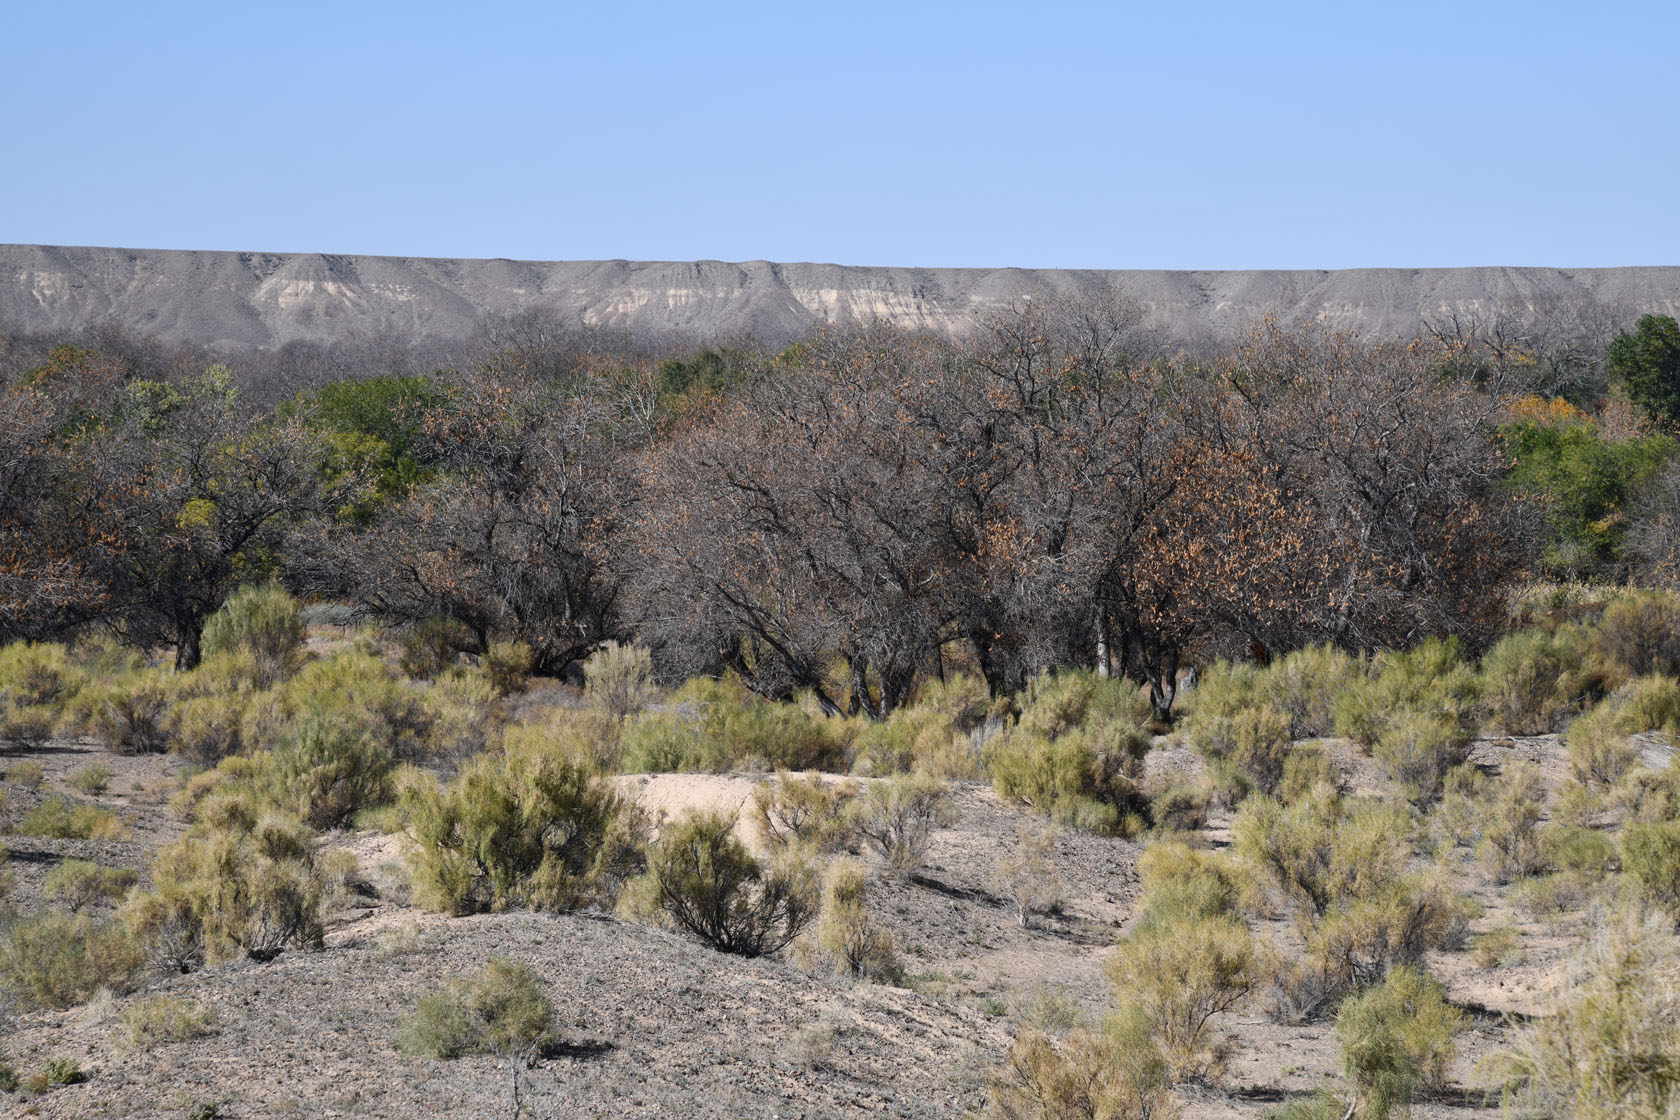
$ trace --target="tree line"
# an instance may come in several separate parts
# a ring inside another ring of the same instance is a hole
[[[1048,668],[1081,664],[1139,680],[1164,716],[1181,666],[1220,654],[1267,655],[1323,641],[1353,652],[1400,647],[1448,633],[1476,648],[1499,631],[1512,582],[1536,572],[1595,577],[1662,572],[1680,490],[1669,467],[1680,372],[1673,320],[1648,315],[1631,331],[1547,340],[1502,320],[1452,320],[1415,341],[1368,341],[1317,326],[1267,323],[1217,353],[1166,353],[1134,304],[1055,298],[1023,300],[957,343],[884,325],[826,330],[775,353],[744,343],[671,354],[510,322],[475,359],[424,372],[393,362],[373,376],[316,378],[289,396],[255,390],[233,370],[101,340],[11,356],[0,396],[0,639],[47,638],[95,625],[193,666],[205,622],[240,584],[279,579],[303,596],[342,602],[393,624],[425,625],[456,650],[482,655],[494,641],[524,642],[538,671],[559,674],[609,640],[638,641],[671,678],[731,670],[766,697],[809,693],[824,710],[886,715],[951,666],[975,669],[1001,695]]]

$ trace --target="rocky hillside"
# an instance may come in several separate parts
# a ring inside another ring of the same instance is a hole
[[[238,349],[376,335],[460,339],[487,316],[542,309],[576,322],[641,332],[678,332],[703,339],[751,333],[768,341],[791,338],[820,323],[884,318],[901,325],[957,335],[990,308],[1035,292],[1118,290],[1141,302],[1155,324],[1180,337],[1229,334],[1265,314],[1323,319],[1376,336],[1414,333],[1426,317],[1494,308],[1607,309],[1615,313],[1680,311],[1680,266],[1569,270],[1548,268],[1375,269],[1332,271],[1084,271],[1017,269],[920,269],[763,262],[538,262],[0,245],[0,330],[36,334],[111,323],[170,342]]]

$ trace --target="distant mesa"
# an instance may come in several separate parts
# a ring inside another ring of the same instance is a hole
[[[1141,303],[1154,325],[1183,338],[1230,335],[1267,314],[1325,321],[1375,337],[1410,336],[1447,311],[1606,309],[1621,317],[1648,312],[1680,314],[1680,267],[1391,269],[1236,271],[1132,271],[859,267],[812,263],[572,261],[552,262],[0,245],[0,331],[46,335],[110,323],[166,341],[232,350],[273,349],[292,341],[330,342],[357,335],[464,340],[486,319],[538,309],[575,324],[703,339],[752,335],[768,342],[786,341],[822,324],[879,320],[953,336],[969,330],[985,312],[1034,293],[1118,291]]]

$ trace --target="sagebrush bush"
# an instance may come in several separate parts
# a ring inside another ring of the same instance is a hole
[[[992,878],[995,890],[1011,903],[1018,925],[1029,928],[1035,915],[1054,911],[1063,903],[1062,886],[1055,862],[1055,834],[1052,828],[1024,825],[1019,829],[1016,846],[1002,854],[994,864]]]
[[[397,1045],[405,1053],[446,1060],[479,1053],[527,1061],[561,1041],[554,1009],[534,969],[525,963],[494,957],[476,974],[452,981],[445,988],[423,995],[398,1032]]]
[[[779,772],[772,781],[761,782],[754,789],[748,816],[761,842],[768,848],[796,845],[822,852],[832,852],[846,846],[852,837],[850,806],[861,791],[856,781],[827,782],[815,771],[802,776]]]
[[[128,990],[143,959],[139,949],[122,922],[97,921],[86,914],[69,915],[53,910],[30,917],[13,919],[0,934],[0,983],[13,997],[46,1008],[63,1009],[85,1002],[103,989],[118,993]]]
[[[76,695],[73,721],[86,728],[106,749],[122,754],[159,753],[170,749],[169,716],[175,697],[175,682],[161,670],[140,669],[112,678],[97,680]]]
[[[916,770],[947,778],[972,778],[983,774],[983,766],[969,735],[961,731],[951,717],[935,708],[918,706],[897,708],[884,720],[868,724],[856,735],[854,771],[861,774],[883,776]]]
[[[1397,879],[1410,853],[1410,822],[1404,813],[1391,806],[1363,799],[1346,799],[1323,786],[1290,806],[1260,795],[1245,801],[1232,823],[1233,849],[1255,874],[1286,897],[1321,917],[1344,901],[1375,893],[1376,888]]]
[[[1241,921],[1228,917],[1186,917],[1164,921],[1141,929],[1121,941],[1106,967],[1117,1001],[1140,1012],[1176,1080],[1205,1075],[1217,1067],[1219,1055],[1211,1040],[1211,1018],[1238,1007],[1253,991],[1257,978],[1257,958],[1252,936]]]
[[[1488,930],[1472,938],[1471,950],[1478,966],[1484,969],[1515,966],[1527,959],[1520,932],[1512,925],[1506,923]]]
[[[1556,635],[1536,628],[1506,635],[1482,656],[1478,684],[1482,718],[1488,730],[1511,735],[1539,735],[1559,730],[1573,712],[1577,693],[1572,690],[1571,659],[1579,654]]]
[[[453,665],[461,651],[470,647],[473,640],[471,634],[459,623],[442,615],[412,623],[398,637],[399,665],[404,674],[414,680],[431,680]]]
[[[1385,1120],[1392,1115],[1405,1113],[1418,1092],[1440,1088],[1456,1052],[1455,1037],[1463,1028],[1463,1015],[1446,1001],[1440,985],[1421,970],[1403,966],[1392,971],[1383,983],[1347,1000],[1338,1011],[1335,1030],[1345,1073],[1351,1083],[1359,1120]]]
[[[1599,625],[1600,642],[1607,657],[1631,677],[1651,675],[1680,676],[1680,600],[1667,592],[1646,592],[1613,601],[1607,608]]]
[[[1680,822],[1632,823],[1625,830],[1621,839],[1623,867],[1639,895],[1669,915],[1676,923],[1680,923]]]
[[[1135,1008],[1124,1008],[1108,1018],[1100,1030],[1074,1029],[1057,1036],[1036,1027],[1023,1027],[1013,1039],[1003,1065],[990,1079],[987,1116],[998,1120],[1176,1120],[1179,1104],[1172,1094],[1173,1071],[1153,1036],[1145,1013]]]
[[[153,869],[153,890],[131,894],[125,909],[127,920],[156,963],[184,971],[196,966],[199,955],[218,962],[242,954],[256,961],[269,961],[287,948],[320,948],[323,939],[322,906],[326,885],[315,856],[315,838],[308,826],[281,814],[264,811],[246,792],[225,789],[207,797],[200,807],[199,821],[183,838],[159,854]]]
[[[205,624],[202,640],[202,651],[207,657],[225,653],[245,653],[252,659],[257,687],[268,687],[291,673],[302,659],[306,632],[299,606],[295,599],[277,584],[240,587]]]
[[[1593,936],[1581,941],[1566,966],[1562,986],[1550,1014],[1536,1017],[1515,1032],[1509,1047],[1497,1057],[1496,1068],[1505,1076],[1507,1098],[1532,1114],[1584,1120],[1664,1120],[1680,1109],[1680,941],[1675,938],[1672,919],[1627,907],[1598,918]]]
[[[393,795],[391,776],[395,760],[386,748],[371,738],[364,727],[343,718],[339,713],[317,711],[306,714],[294,727],[283,746],[273,753],[271,765],[274,798],[314,829],[341,827],[358,811],[387,803]]]
[[[624,718],[645,710],[659,698],[660,692],[654,673],[650,651],[643,647],[609,641],[589,656],[583,664],[585,679],[585,697],[592,705],[617,718]]]
[[[946,717],[958,731],[964,734],[972,733],[984,723],[993,706],[993,700],[984,679],[958,671],[944,678],[930,676],[918,689],[914,704],[916,708],[934,711]]]
[[[880,981],[895,978],[899,971],[890,935],[874,922],[868,911],[867,898],[868,877],[865,868],[856,861],[841,859],[830,868],[824,886],[820,917],[805,956],[812,962],[849,976]]]
[[[1545,787],[1537,767],[1525,761],[1516,761],[1507,765],[1499,776],[1484,787],[1480,801],[1478,855],[1498,881],[1503,882],[1533,874],[1544,866],[1544,852],[1538,826],[1544,813]]]
[[[1283,712],[1289,719],[1287,735],[1293,740],[1322,737],[1334,731],[1333,701],[1339,693],[1364,676],[1364,667],[1346,653],[1328,645],[1303,647],[1275,660],[1259,673],[1258,688],[1262,702]]]
[[[811,868],[792,853],[766,865],[754,858],[734,835],[734,820],[718,813],[692,812],[665,827],[649,858],[649,874],[660,907],[676,927],[718,951],[750,957],[764,956],[782,949],[795,939],[815,917],[819,902],[817,881]]]
[[[794,705],[772,703],[750,695],[736,679],[697,678],[687,682],[673,694],[664,710],[649,711],[627,721],[622,734],[622,765],[627,772],[722,771],[737,769],[844,772],[850,768],[851,737],[838,724]]]
[[[20,835],[66,839],[121,840],[128,836],[128,828],[116,813],[85,802],[73,802],[65,797],[54,795],[30,810],[15,827]]]
[[[22,759],[7,764],[4,776],[6,781],[32,789],[38,789],[45,780],[45,767],[36,759]]]
[[[1149,739],[1120,704],[1111,682],[1075,673],[1053,678],[1041,677],[1029,691],[1028,704],[1017,727],[989,743],[985,761],[998,795],[1045,813],[1059,823],[1106,835],[1133,834],[1141,828],[1149,803],[1139,783]]]
[[[1020,709],[1018,728],[1026,734],[1053,740],[1076,730],[1095,732],[1097,741],[1127,740],[1153,719],[1152,710],[1133,683],[1119,677],[1104,679],[1092,670],[1069,669],[1054,673],[1043,673],[1032,679],[1018,699]]]
[[[912,774],[870,781],[860,796],[853,801],[848,813],[851,832],[871,846],[895,869],[907,871],[920,867],[934,828],[950,824],[955,818],[946,783],[930,775]]]
[[[1231,715],[1217,714],[1199,707],[1188,728],[1192,745],[1207,761],[1223,800],[1230,805],[1237,805],[1253,790],[1269,795],[1277,792],[1292,743],[1289,714],[1269,705],[1242,708]]]
[[[80,769],[70,776],[69,784],[83,794],[90,796],[96,796],[105,792],[112,776],[111,768],[99,762]]]
[[[445,787],[432,783],[413,787],[405,797],[417,897],[426,905],[458,915],[514,907],[567,910],[598,904],[610,907],[621,883],[641,867],[646,822],[643,814],[590,769],[548,750],[515,747],[469,760]]]
[[[1182,780],[1168,783],[1149,796],[1149,818],[1157,829],[1164,833],[1197,831],[1207,824],[1215,790],[1210,781]]]
[[[1405,709],[1420,711],[1463,722],[1472,716],[1477,694],[1477,678],[1465,659],[1463,648],[1456,637],[1445,639],[1431,638],[1406,651],[1385,652],[1375,659],[1368,674],[1354,677],[1335,698],[1332,707],[1335,732],[1368,747],[1375,746],[1393,713]]]
[[[129,1048],[140,1051],[149,1051],[163,1045],[194,1040],[211,1032],[215,1017],[213,1009],[192,999],[159,994],[137,999],[123,1009],[120,1019],[124,1041]]]
[[[480,660],[480,667],[486,681],[496,696],[508,696],[523,690],[527,684],[535,663],[535,652],[529,644],[522,640],[490,642]]]
[[[1433,802],[1441,790],[1446,774],[1465,760],[1470,739],[1458,719],[1412,709],[1403,709],[1391,714],[1372,749],[1372,755],[1390,779],[1399,785],[1406,798],[1415,806],[1421,808]]]
[[[1152,844],[1139,859],[1138,870],[1145,893],[1137,928],[1143,929],[1187,919],[1222,917],[1233,913],[1244,893],[1246,882],[1242,871],[1228,856],[1191,847],[1182,841],[1168,840]]]
[[[102,867],[90,861],[71,858],[61,861],[47,876],[43,885],[43,892],[47,897],[61,902],[73,913],[95,904],[113,902],[121,898],[137,881],[138,874],[130,869]]]
[[[0,694],[7,704],[19,707],[45,707],[51,710],[59,708],[85,684],[88,675],[73,663],[65,646],[55,643],[15,642],[0,648]]]

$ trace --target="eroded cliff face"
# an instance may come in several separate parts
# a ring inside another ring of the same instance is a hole
[[[0,246],[0,329],[28,333],[73,330],[107,321],[170,341],[233,348],[278,346],[293,340],[326,341],[358,334],[465,338],[487,316],[542,309],[576,323],[710,338],[749,334],[773,341],[800,335],[818,323],[882,320],[948,335],[961,335],[992,310],[1035,293],[1118,291],[1140,302],[1152,322],[1177,336],[1228,335],[1267,315],[1322,320],[1376,337],[1414,334],[1426,317],[1493,309],[1604,308],[1621,315],[1680,312],[1680,267],[1557,270],[1545,268],[1373,269],[1330,271],[1084,271],[1015,269],[926,269],[756,262],[545,262],[16,246]]]

